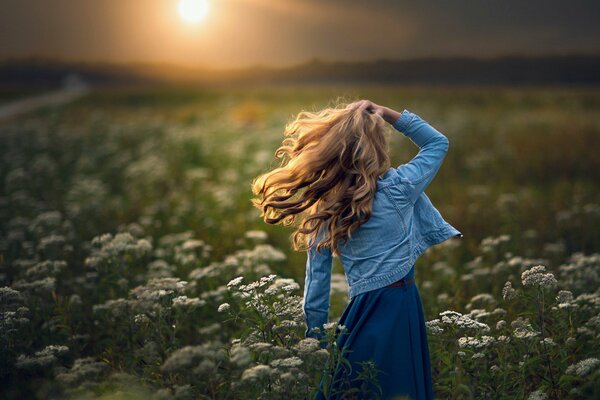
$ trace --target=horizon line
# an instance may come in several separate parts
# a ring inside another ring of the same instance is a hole
[[[132,61],[103,60],[67,57],[36,54],[0,58],[0,65],[28,61],[55,63],[61,63],[124,66],[164,66],[191,69],[222,70],[274,69],[290,69],[316,63],[327,64],[355,64],[381,62],[398,62],[449,59],[465,59],[485,61],[490,61],[509,58],[522,58],[535,59],[551,57],[595,57],[600,56],[600,50],[592,51],[574,51],[567,51],[540,53],[510,52],[492,55],[471,55],[467,54],[445,55],[427,55],[404,58],[376,57],[365,59],[328,59],[316,56],[308,57],[304,61],[285,64],[263,63],[250,63],[237,66],[200,63],[192,63],[172,61],[130,60]]]

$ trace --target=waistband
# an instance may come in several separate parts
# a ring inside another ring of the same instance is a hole
[[[415,278],[412,278],[408,280],[404,280],[404,278],[385,286],[386,287],[392,287],[409,285],[415,282]]]

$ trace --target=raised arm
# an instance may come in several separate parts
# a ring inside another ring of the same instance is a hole
[[[395,129],[401,132],[420,148],[418,154],[406,164],[401,164],[397,169],[398,173],[402,176],[409,182],[410,192],[410,197],[413,203],[417,200],[419,196],[431,182],[437,173],[449,149],[449,142],[448,138],[417,115],[405,109],[397,119],[392,124]]]
[[[332,254],[330,249],[326,248],[321,249],[321,255],[314,248],[307,251],[306,273],[304,291],[303,308],[306,320],[307,328],[305,332],[305,337],[309,337],[321,339],[323,331],[319,334],[311,331],[314,327],[319,327],[323,330],[323,324],[328,323],[328,313],[329,315],[332,263]],[[325,348],[325,344],[321,343],[321,347]]]
[[[398,174],[402,176],[405,182],[409,183],[409,191],[410,199],[414,204],[421,194],[430,183],[439,169],[449,149],[449,141],[445,135],[438,131],[417,115],[405,109],[400,113],[390,108],[376,104],[368,100],[360,100],[350,105],[366,112],[377,114],[410,139],[420,150],[416,156],[408,163],[400,165],[397,169]]]

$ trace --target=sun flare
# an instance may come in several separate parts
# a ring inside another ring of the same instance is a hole
[[[192,23],[197,23],[204,19],[208,12],[209,5],[207,0],[180,0],[178,4],[178,11],[180,16],[185,22]]]

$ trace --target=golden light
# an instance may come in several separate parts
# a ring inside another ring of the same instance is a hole
[[[208,0],[180,0],[178,4],[178,11],[181,18],[185,21],[189,23],[198,23],[207,15],[208,11]]]

